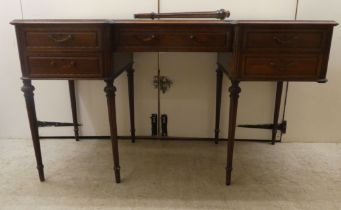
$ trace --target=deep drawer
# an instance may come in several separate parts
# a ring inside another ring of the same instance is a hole
[[[53,76],[60,77],[87,77],[102,76],[102,60],[100,56],[68,56],[62,55],[64,56],[29,56],[27,59],[27,63],[30,76],[35,77]]]
[[[245,78],[257,78],[280,79],[290,79],[294,80],[302,78],[312,79],[315,78],[319,78],[320,72],[322,68],[322,59],[320,55],[279,55],[247,55],[242,57],[242,73]]]

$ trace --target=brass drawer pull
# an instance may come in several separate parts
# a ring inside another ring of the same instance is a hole
[[[141,37],[136,36],[134,37],[144,42],[149,42],[156,39],[156,35],[154,34],[151,35],[144,38],[139,38]]]
[[[70,35],[48,35],[48,37],[52,40],[57,43],[63,43],[68,41],[72,39],[72,35],[68,34]]]
[[[69,63],[62,66],[63,69],[68,69],[76,67],[76,62],[74,61],[70,61]]]
[[[293,62],[270,62],[269,65],[274,69],[281,71],[286,71],[289,67],[293,65]]]
[[[77,64],[76,61],[70,61],[70,62],[61,66],[62,69],[66,69],[75,68]],[[50,65],[54,67],[56,67],[56,63],[57,64],[53,59],[51,62],[50,60]]]
[[[283,39],[277,36],[273,36],[273,38],[277,43],[282,45],[283,44],[289,44],[293,42],[293,41],[298,39],[300,37],[298,36],[293,36],[286,39]]]
[[[196,38],[196,36],[195,35],[191,35],[188,37],[192,40],[195,40]]]

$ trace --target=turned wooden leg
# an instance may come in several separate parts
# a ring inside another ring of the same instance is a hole
[[[276,141],[276,136],[278,128],[278,121],[280,109],[283,86],[283,82],[282,81],[278,81],[277,84],[276,94],[276,98],[274,112],[273,124],[272,135],[272,145],[274,145]]]
[[[130,116],[131,136],[131,139],[134,144],[135,140],[135,120],[134,103],[134,69],[132,68],[130,68],[127,70],[128,84],[129,104]]]
[[[112,146],[113,156],[114,166],[114,170],[116,183],[120,183],[120,176],[119,155],[118,147],[117,132],[116,114],[115,99],[115,95],[116,89],[113,85],[113,80],[106,80],[106,86],[104,89],[105,93],[106,91],[107,103],[109,119]]]
[[[33,144],[34,148],[37,165],[38,172],[40,180],[41,181],[45,181],[42,159],[41,152],[39,136],[37,120],[35,106],[34,98],[34,94],[33,92],[35,88],[31,85],[31,80],[23,80],[23,86],[21,90],[25,93],[24,94],[26,105],[28,116],[30,127]]]
[[[226,177],[226,185],[230,185],[231,181],[231,177],[233,158],[233,154],[235,135],[236,123],[237,115],[238,103],[239,93],[241,92],[241,88],[239,86],[239,81],[231,81],[232,83],[231,87],[229,89],[230,95],[230,99],[229,120],[228,137],[227,152],[227,156]]]
[[[217,145],[219,140],[220,124],[220,120],[221,102],[222,88],[223,74],[222,70],[218,67],[217,71],[216,69],[217,74],[216,89],[216,108],[215,125],[215,142]]]
[[[79,141],[79,132],[77,116],[77,109],[76,102],[75,91],[75,87],[74,80],[68,80],[69,88],[70,97],[71,105],[72,115],[73,119],[74,129],[75,140],[78,141]]]

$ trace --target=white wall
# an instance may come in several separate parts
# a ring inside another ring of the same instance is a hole
[[[2,0],[0,27],[1,31],[0,48],[0,92],[2,100],[0,104],[0,138],[29,138],[29,131],[24,101],[21,91],[20,70],[14,31],[8,22],[15,18],[84,18],[106,18],[110,19],[119,18],[132,18],[134,13],[157,11],[157,0],[103,0],[99,2],[87,0],[76,0],[72,1],[62,0],[45,1],[41,0],[22,0],[22,14],[20,1]],[[176,136],[212,136],[214,129],[215,85],[215,53],[161,53],[161,74],[168,76],[174,81],[174,85],[166,94],[162,95],[161,110],[169,115],[169,134]],[[330,81],[327,85],[320,85],[313,83],[290,83],[287,112],[287,119],[289,123],[288,132],[284,137],[284,141],[336,141],[341,142],[341,135],[338,131],[338,108],[341,102],[340,94],[337,84],[341,75],[337,70],[341,63],[337,62],[336,55],[341,49],[337,43],[341,40],[338,28],[334,38],[328,77]],[[208,2],[204,0],[161,0],[161,12],[176,11],[213,10],[224,8],[231,10],[231,19],[294,19],[296,0],[260,0],[254,1],[238,0],[212,0]],[[135,53],[136,127],[137,135],[150,135],[150,114],[157,112],[157,93],[152,86],[152,78],[157,72],[156,53]],[[76,83],[79,119],[82,124],[81,133],[85,135],[108,135],[106,100],[103,91],[104,83],[100,81],[80,81]],[[240,107],[238,115],[238,123],[271,123],[274,103],[275,83],[266,82],[243,82],[240,100]],[[72,122],[71,115],[68,90],[66,81],[34,81],[38,116],[39,120],[62,121]],[[335,0],[328,0],[329,3],[309,0],[301,0],[298,13],[299,19],[341,19],[341,15],[337,14],[337,7],[341,5]],[[117,102],[119,129],[119,135],[129,135],[129,123],[126,75],[122,75],[115,83],[118,89]],[[222,120],[221,124],[222,136],[227,136],[228,92],[229,81],[225,78],[223,83]],[[270,131],[237,128],[237,138],[270,138]],[[64,134],[72,136],[72,128],[45,128],[40,130],[42,135]]]
[[[307,83],[290,83],[286,117],[289,123],[288,134],[284,136],[284,140],[292,142],[298,141],[307,142],[341,142],[341,125],[340,121],[341,117],[341,90],[340,86],[341,82],[341,61],[340,57],[341,53],[341,27],[335,27],[332,45],[328,73],[327,77],[329,81],[327,84]],[[327,0],[323,1],[315,0],[301,0],[299,6],[298,19],[319,19],[334,20],[341,23],[341,12],[340,14],[341,2],[338,0]]]
[[[21,75],[15,33],[14,28],[8,24],[13,18],[21,18],[20,2],[11,0],[2,0],[0,10],[0,87],[0,137],[4,138],[11,137],[29,137],[29,128],[25,106],[25,102],[20,90],[21,86],[21,82],[19,79]]]

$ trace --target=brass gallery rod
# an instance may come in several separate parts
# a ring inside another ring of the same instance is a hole
[[[137,19],[143,18],[144,19],[151,19],[170,18],[213,18],[223,20],[229,17],[230,16],[230,12],[224,9],[221,9],[216,11],[198,12],[184,12],[164,13],[153,13],[155,12],[149,13],[142,13],[136,14],[133,16]]]

